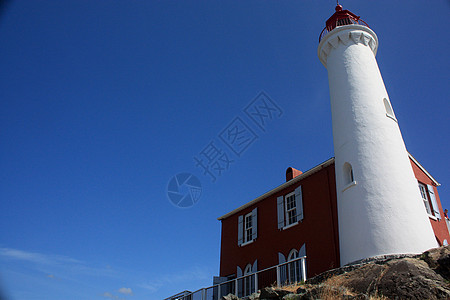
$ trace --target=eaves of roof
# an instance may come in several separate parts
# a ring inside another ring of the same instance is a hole
[[[318,165],[296,177],[273,189],[260,196],[245,204],[222,216],[217,219],[222,220],[227,218],[232,215],[236,214],[238,212],[243,210],[248,207],[249,207],[262,200],[298,182],[307,177],[328,166],[334,163],[334,156],[326,161]]]
[[[431,175],[415,158],[408,152],[408,154],[411,160],[426,174],[436,185],[436,186],[440,186],[441,184],[437,182],[437,180],[432,176]]]

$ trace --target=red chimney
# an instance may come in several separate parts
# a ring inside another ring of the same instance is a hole
[[[286,171],[286,182],[302,174],[303,172],[291,167],[288,167]]]

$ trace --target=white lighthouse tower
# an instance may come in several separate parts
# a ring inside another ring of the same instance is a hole
[[[420,253],[428,249],[438,246],[418,189],[418,183],[414,176],[407,151],[375,58],[378,45],[378,39],[375,33],[357,16],[338,5],[335,12],[326,23],[326,27],[322,33],[318,49],[319,59],[328,70],[334,144],[341,265],[361,259],[375,256],[393,254]]]

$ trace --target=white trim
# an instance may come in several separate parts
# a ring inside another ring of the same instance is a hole
[[[297,183],[303,179],[313,174],[334,163],[334,156],[326,161],[307,171],[285,183],[271,190],[249,202],[220,217],[219,216],[218,220],[222,220],[227,218],[243,210],[248,207],[249,207],[270,196],[288,187]]]
[[[249,264],[245,267],[244,272],[244,276],[247,275],[253,274],[252,273],[252,266],[253,265]]]
[[[386,112],[386,117],[387,117],[393,120],[398,123],[397,119],[396,118],[392,116],[387,113]]]
[[[378,39],[375,33],[369,28],[365,26],[357,24],[350,24],[352,25],[340,26],[336,27],[331,31],[326,34],[321,40],[318,47],[318,51],[317,51],[319,59],[324,66],[327,67],[327,60],[330,49],[337,48],[332,43],[341,41],[343,44],[347,43],[343,41],[349,40],[355,43],[361,42],[370,48],[375,56],[377,52],[378,46]],[[359,38],[353,40],[350,33],[357,33],[354,36]],[[367,40],[367,43],[362,42]]]
[[[241,244],[240,246],[242,247],[245,246],[254,242],[254,239],[253,239],[249,241]]]
[[[354,181],[350,183],[345,186],[342,190],[342,192],[343,192],[353,186],[357,185],[357,183],[358,182]]]
[[[435,186],[439,186],[442,185],[435,180],[431,175],[412,155],[408,152],[409,157],[424,173],[437,185]]]
[[[291,224],[283,227],[282,230],[285,230],[290,228],[294,226],[299,224],[299,221],[296,222]]]
[[[427,214],[429,218],[434,220],[437,221],[438,221],[438,218],[432,215],[428,214]]]
[[[432,203],[430,203],[430,200],[428,196],[428,191],[426,185],[425,185],[420,182],[418,182],[418,185],[421,197],[423,202],[428,216],[434,217],[435,216],[431,213],[433,212]]]
[[[253,213],[251,212],[245,215],[244,214],[243,232],[243,244],[245,244],[250,241],[253,241]],[[251,237],[250,239],[247,239],[247,231],[250,230],[250,228],[252,232]],[[247,228],[247,218],[250,218],[251,226]]]
[[[289,252],[287,260],[288,262],[293,260],[299,257],[299,251],[297,249],[293,249]],[[295,257],[292,258],[291,256],[295,253]]]
[[[289,212],[293,210],[294,210],[294,208],[290,208],[292,209],[288,210],[288,199],[289,197],[293,197],[293,202],[295,206],[295,215],[295,219],[297,219],[297,210],[295,198],[295,192],[292,192],[284,196],[284,205],[285,223],[289,225],[286,226],[288,226],[295,223],[298,223],[298,220],[294,220],[296,221],[291,223],[291,224],[288,224],[290,220],[289,219]]]

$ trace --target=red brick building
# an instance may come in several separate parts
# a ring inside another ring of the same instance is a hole
[[[230,212],[219,218],[222,223],[222,229],[220,263],[220,276],[229,279],[258,271],[288,261],[297,257],[307,255],[306,263],[307,277],[313,276],[330,269],[340,267],[339,239],[334,157],[303,173],[292,168],[288,168],[286,172],[286,182],[255,199]],[[450,238],[437,190],[438,182],[410,155],[410,161],[420,188],[424,204],[424,208],[427,212],[439,245],[447,244]]]

